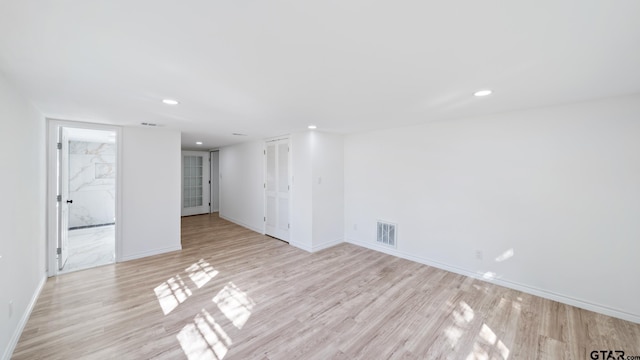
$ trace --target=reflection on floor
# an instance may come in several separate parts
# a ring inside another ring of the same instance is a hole
[[[115,263],[115,225],[73,230],[69,231],[69,256],[65,268],[58,273],[65,273],[112,263]]]

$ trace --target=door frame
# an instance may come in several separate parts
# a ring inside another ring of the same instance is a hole
[[[57,179],[58,195],[61,201],[57,201],[57,231],[56,244],[62,251],[57,254],[57,267],[58,271],[62,271],[68,260],[69,251],[68,247],[69,241],[69,211],[71,210],[68,202],[70,194],[69,187],[70,180],[69,173],[71,160],[68,127],[57,127],[59,145],[56,152],[58,156],[57,167]],[[62,228],[61,225],[66,223],[66,228]]]
[[[206,214],[210,214],[212,209],[211,200],[211,151],[206,151],[181,150],[181,217],[188,216]],[[184,156],[203,156],[203,171],[202,175],[203,181],[202,187],[203,191],[202,197],[203,201],[203,208],[205,202],[208,203],[208,210],[205,212],[200,212],[193,214],[185,214],[184,201]],[[205,191],[206,190],[207,195],[205,198]],[[209,171],[204,171],[206,169]]]
[[[210,209],[210,213],[219,212],[220,208],[220,169],[219,165],[220,159],[220,152],[218,148],[214,150],[209,150],[210,164],[210,202],[211,204]],[[217,162],[214,168],[214,152]]]
[[[264,219],[262,229],[262,234],[266,234],[267,199],[267,191],[266,187],[267,177],[267,166],[266,149],[268,143],[277,141],[286,140],[288,145],[288,170],[287,168],[288,176],[289,193],[288,200],[288,206],[289,208],[287,221],[290,226],[288,230],[288,239],[286,240],[279,239],[290,244],[291,240],[291,229],[294,224],[291,224],[292,200],[293,187],[292,156],[293,149],[292,144],[292,139],[290,135],[284,135],[271,138],[268,138],[263,141],[263,209]]]
[[[57,221],[57,200],[58,190],[57,167],[58,155],[57,151],[58,133],[59,127],[86,129],[95,130],[112,131],[116,133],[116,186],[115,209],[116,222],[115,225],[115,262],[121,262],[122,236],[122,210],[121,206],[122,186],[122,127],[111,125],[104,125],[92,123],[60,120],[47,118],[47,140],[46,144],[47,170],[47,199],[46,203],[47,209],[46,257],[47,263],[47,277],[57,276],[59,272],[56,253],[58,240]]]

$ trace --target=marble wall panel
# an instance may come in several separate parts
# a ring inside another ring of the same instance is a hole
[[[115,163],[116,159],[115,144],[74,141],[69,142],[69,189],[70,197],[73,201],[69,211],[69,227],[73,228],[110,223],[114,223],[115,215],[115,178],[116,172]]]

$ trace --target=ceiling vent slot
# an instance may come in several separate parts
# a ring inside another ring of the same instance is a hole
[[[397,224],[381,221],[377,221],[377,242],[382,245],[390,247],[396,248],[397,232]]]

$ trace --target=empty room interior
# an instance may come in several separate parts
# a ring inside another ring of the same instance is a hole
[[[640,359],[640,1],[603,1],[439,2],[427,1],[299,1],[225,2],[0,0],[0,134],[3,206],[0,218],[0,359]]]

